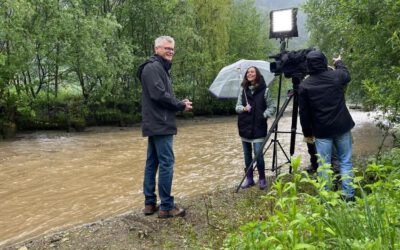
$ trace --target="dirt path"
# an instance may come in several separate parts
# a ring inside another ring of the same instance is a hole
[[[134,211],[105,220],[98,221],[90,224],[83,225],[63,231],[39,237],[4,248],[7,249],[82,249],[190,249],[207,247],[213,249],[221,247],[227,232],[241,225],[247,220],[256,219],[261,209],[267,209],[260,204],[260,196],[267,193],[255,187],[238,193],[232,188],[221,190],[195,197],[189,200],[178,202],[187,209],[187,214],[184,218],[164,219],[158,219],[156,214],[151,216],[145,216],[139,211]],[[244,206],[248,210],[247,217],[242,216]],[[271,179],[267,182],[271,183]]]

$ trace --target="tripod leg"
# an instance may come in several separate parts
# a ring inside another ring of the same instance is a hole
[[[269,149],[273,142],[273,141],[272,139],[269,145],[268,145],[263,154],[265,155],[266,151]]]
[[[279,141],[277,143],[280,148],[284,154],[288,162],[289,164],[290,162],[290,157],[287,155]]]
[[[294,76],[292,77],[293,91],[293,104],[292,117],[291,132],[290,151],[290,157],[294,156],[295,150],[296,133],[297,127],[297,119],[299,110],[298,97],[298,87],[300,83],[302,78],[304,78],[305,77],[301,75],[299,76]],[[289,173],[292,173],[292,167],[290,164]]]

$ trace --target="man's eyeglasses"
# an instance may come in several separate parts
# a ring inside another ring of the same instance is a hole
[[[175,51],[174,48],[168,47],[162,47],[163,49],[167,51],[174,52]]]

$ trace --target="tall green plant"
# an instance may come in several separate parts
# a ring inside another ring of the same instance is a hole
[[[325,189],[326,182],[322,177],[310,178],[306,172],[298,172],[300,160],[295,158],[292,162],[293,170],[293,176],[282,175],[275,181],[269,194],[265,196],[266,202],[265,220],[250,222],[240,228],[239,232],[233,233],[226,239],[224,245],[225,249],[348,249],[395,249],[399,247],[400,231],[398,227],[399,219],[399,208],[396,204],[400,198],[399,194],[394,194],[398,188],[399,184],[395,179],[400,177],[399,164],[389,167],[373,164],[369,166],[366,173],[373,173],[376,177],[375,182],[366,185],[363,181],[364,177],[360,176],[355,179],[361,197],[356,202],[348,203],[340,199],[340,191],[329,191]],[[328,164],[323,168],[331,168]]]

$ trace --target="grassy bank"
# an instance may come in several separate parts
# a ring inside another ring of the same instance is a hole
[[[340,197],[340,191],[326,191],[323,186],[328,183],[316,176],[309,176],[304,172],[299,171],[299,161],[293,160],[293,174],[282,176],[273,182],[268,191],[262,191],[255,187],[235,193],[234,187],[205,194],[179,202],[187,209],[187,217],[160,221],[156,215],[145,217],[138,210],[123,215],[39,238],[12,246],[7,249],[16,249],[23,247],[30,249],[196,249],[371,249],[398,249],[400,240],[400,180],[400,149],[394,149],[382,157],[377,164],[364,159],[363,164],[356,167],[355,185],[357,198],[355,202],[345,202]]]

